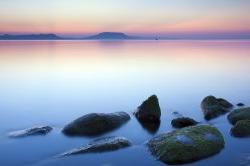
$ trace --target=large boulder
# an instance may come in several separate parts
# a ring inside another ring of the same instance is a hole
[[[98,153],[112,151],[118,150],[124,148],[131,146],[131,144],[129,140],[123,137],[106,137],[108,138],[104,138],[96,140],[95,140],[87,145],[76,149],[74,149],[68,152],[66,152],[59,156],[67,156],[79,154],[94,153]]]
[[[245,107],[247,108],[242,108],[236,109],[229,114],[228,117],[227,117],[231,124],[235,124],[237,121],[242,120],[250,120],[250,107]]]
[[[181,118],[177,118],[172,120],[171,123],[173,127],[177,128],[181,128],[191,126],[197,125],[199,123],[193,119],[187,117],[183,117]]]
[[[231,132],[232,135],[236,137],[250,137],[250,120],[239,120],[241,121],[237,121],[234,127],[232,127]]]
[[[53,128],[49,126],[35,126],[37,127],[27,128],[29,129],[20,130],[9,133],[9,137],[13,138],[24,137],[29,136],[44,135],[48,134]]]
[[[217,98],[213,96],[207,96],[206,99],[205,97],[201,103],[201,106],[204,116],[205,119],[208,120],[215,118],[230,111],[230,109],[234,106],[231,103],[226,100],[221,98]]]
[[[160,122],[161,112],[157,96],[156,95],[152,95],[145,101],[140,105],[134,113],[134,114],[139,121],[142,122]]]
[[[77,119],[65,126],[62,130],[64,134],[72,136],[80,135],[85,136],[92,136],[99,135],[104,133],[115,129],[119,127],[125,123],[129,120],[130,120],[130,116],[127,113],[123,112],[117,112],[115,113],[93,113],[85,115]]]
[[[194,126],[183,128],[179,130],[173,131],[169,133],[162,134],[150,140],[147,144],[152,154],[158,159],[167,164],[182,164],[191,162],[199,160],[213,155],[219,152],[223,149],[224,145],[224,139],[221,133],[214,127],[207,125],[197,125],[199,126]]]

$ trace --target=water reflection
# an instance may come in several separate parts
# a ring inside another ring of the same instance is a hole
[[[212,95],[224,98],[235,104],[241,102],[250,106],[250,95],[249,91],[250,79],[249,75],[250,67],[250,41],[139,41],[107,42],[85,41],[58,41],[54,42],[44,41],[20,41],[16,42],[10,41],[0,42],[0,158],[1,165],[45,165],[49,166],[56,165],[78,165],[83,163],[87,165],[102,165],[106,163],[113,165],[163,165],[152,157],[143,145],[145,141],[160,133],[173,130],[170,122],[175,116],[171,113],[176,110],[181,114],[195,119],[200,122],[205,122],[200,108],[200,102],[205,96]],[[123,151],[98,155],[77,156],[63,160],[51,159],[52,156],[88,143],[91,138],[70,138],[61,134],[61,128],[71,121],[87,113],[100,112],[105,113],[123,111],[130,113],[140,103],[151,94],[157,94],[162,112],[161,123],[152,126],[147,124],[140,125],[134,117],[124,126],[103,136],[123,136],[131,140],[134,146]],[[219,165],[238,165],[241,153],[249,151],[249,140],[239,140],[231,137],[229,132],[231,127],[225,116],[223,116],[210,122],[222,131],[226,139],[226,147],[221,153],[211,158],[194,163],[194,165],[211,165],[215,163]],[[4,135],[10,131],[26,128],[37,125],[50,125],[57,129],[47,136],[42,138],[30,138],[18,140],[9,140]]]

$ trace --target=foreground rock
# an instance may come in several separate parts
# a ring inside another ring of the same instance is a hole
[[[152,139],[148,142],[148,146],[151,153],[164,163],[169,164],[182,164],[191,162],[199,160],[213,155],[221,151],[224,146],[224,139],[221,133],[215,128],[208,125],[200,125],[188,127],[168,133],[160,135]]]
[[[107,137],[109,138],[105,138],[96,140],[89,144],[83,147],[76,149],[74,149],[61,155],[62,156],[67,156],[79,154],[92,153],[98,153],[112,151],[118,150],[124,148],[131,146],[131,145],[130,141],[123,137]]]
[[[177,118],[172,120],[171,123],[173,127],[178,128],[188,127],[189,126],[193,126],[198,124],[198,122],[190,118],[186,117],[181,117],[183,118]]]
[[[157,96],[155,95],[153,95],[150,97],[139,106],[134,114],[139,121],[142,122],[160,122],[161,112]]]
[[[248,108],[242,108],[236,109],[229,114],[228,117],[227,117],[231,124],[235,124],[237,121],[244,120],[250,120],[250,107],[246,107]]]
[[[237,121],[235,125],[231,130],[231,134],[236,137],[250,137],[250,120],[239,120],[241,121]]]
[[[99,135],[104,133],[115,129],[119,127],[125,123],[129,120],[130,120],[130,116],[127,113],[123,112],[117,112],[115,113],[93,113],[85,115],[75,120],[67,125],[63,128],[63,133],[67,135],[74,136],[76,135],[91,136]]]
[[[208,120],[215,118],[230,111],[230,110],[233,106],[232,104],[224,99],[218,98],[213,97],[215,96],[209,96],[205,98],[204,98],[201,104],[201,106],[204,116],[205,119]]]
[[[41,135],[45,135],[49,133],[53,128],[49,126],[39,126],[35,127],[22,130],[16,131],[9,133],[9,137],[14,138],[23,137],[30,136]]]

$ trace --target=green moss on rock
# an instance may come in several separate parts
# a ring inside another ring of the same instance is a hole
[[[236,137],[250,137],[250,120],[240,120],[240,122],[239,120],[231,130],[231,134]]]
[[[227,116],[229,117],[227,117],[230,123],[232,124],[236,124],[237,121],[244,120],[250,120],[250,107],[245,107],[247,108],[242,108],[236,109]]]
[[[221,133],[215,128],[211,126],[207,125],[199,125],[197,126],[187,127],[179,130],[164,134],[162,134],[150,140],[147,145],[148,145],[149,149],[153,155],[163,162],[169,164],[180,164],[192,162],[204,158],[208,157],[217,153],[224,147],[224,139]]]

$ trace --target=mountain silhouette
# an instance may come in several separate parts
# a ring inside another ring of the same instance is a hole
[[[101,32],[103,33],[99,33],[99,34],[87,37],[86,37],[83,39],[90,40],[129,40],[140,39],[140,37],[133,36],[129,36],[123,33],[117,32]]]
[[[15,35],[3,34],[5,35],[0,35],[0,40],[59,40],[64,39],[54,34],[35,34],[19,35]]]

